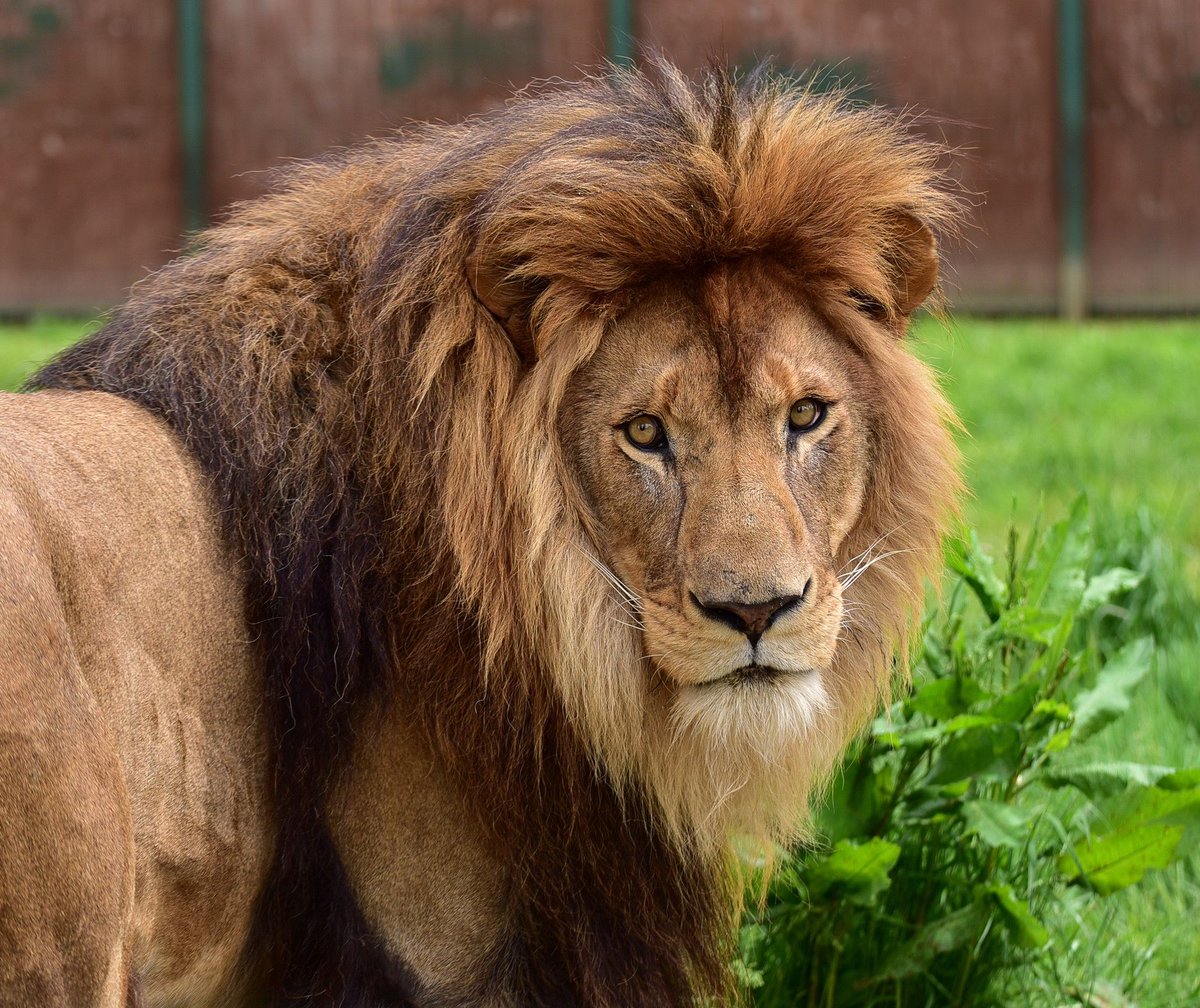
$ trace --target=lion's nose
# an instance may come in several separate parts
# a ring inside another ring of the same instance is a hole
[[[781,596],[757,603],[745,603],[737,601],[702,601],[693,594],[692,599],[707,617],[722,623],[744,634],[752,645],[756,645],[764,632],[782,615],[802,602],[808,590],[810,582],[805,585],[800,594]]]

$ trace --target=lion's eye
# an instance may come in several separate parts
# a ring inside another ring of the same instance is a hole
[[[854,304],[856,309],[875,321],[880,322],[886,321],[888,317],[887,308],[877,299],[859,290],[850,290],[846,294]]]
[[[638,449],[648,451],[660,449],[665,446],[666,442],[665,432],[661,421],[648,414],[639,414],[626,422],[623,426],[624,433],[631,444]]]
[[[813,397],[806,397],[797,401],[792,405],[789,416],[789,427],[794,432],[801,432],[811,430],[820,424],[824,418],[826,410],[825,404]]]

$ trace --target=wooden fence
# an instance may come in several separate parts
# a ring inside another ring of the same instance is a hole
[[[1024,0],[971,4],[951,0],[500,0],[0,0],[0,311],[95,309],[118,301],[130,284],[171,257],[188,222],[263,191],[273,167],[419,119],[454,119],[502,101],[514,89],[535,78],[574,77],[637,40],[692,68],[713,57],[745,65],[770,55],[784,72],[822,70],[882,104],[925,111],[918,128],[960,149],[957,177],[979,200],[968,240],[950,250],[955,304],[979,310],[1051,311],[1063,303],[1063,255],[1075,255],[1086,272],[1086,305],[1099,311],[1200,310],[1200,4],[1192,0]],[[1071,27],[1083,27],[1081,51],[1070,56]]]

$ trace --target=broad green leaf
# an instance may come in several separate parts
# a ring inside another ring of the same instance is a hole
[[[927,625],[923,627],[922,636],[922,658],[933,680],[939,680],[946,675],[946,667],[948,663],[948,656],[943,646]]]
[[[835,887],[852,902],[869,905],[891,884],[890,873],[899,856],[900,849],[896,844],[877,838],[872,838],[862,842],[840,840],[827,855],[811,863],[806,873],[810,894],[814,897],[822,895]]]
[[[894,718],[885,716],[881,716],[874,719],[871,724],[870,732],[873,737],[881,737],[896,734],[898,726]]]
[[[871,725],[870,733],[873,737],[880,738],[896,734],[904,730],[908,724],[908,719],[905,715],[903,702],[896,703],[884,714],[874,719]]]
[[[1074,503],[1068,518],[1052,525],[1045,535],[1028,571],[1028,597],[1031,605],[1050,612],[1073,615],[1081,602],[1087,583],[1086,571],[1091,551],[1091,535],[1089,511],[1086,498],[1081,495]]]
[[[1018,685],[987,708],[985,714],[1001,722],[1022,722],[1034,707],[1041,685],[1037,682],[1026,682]]]
[[[1059,860],[1059,868],[1067,878],[1082,881],[1097,891],[1105,895],[1138,882],[1149,869],[1164,868],[1174,861],[1184,830],[1184,826],[1154,823],[1105,835],[1088,842],[1077,849],[1075,859],[1065,854]]]
[[[1127,792],[1106,807],[1106,817],[1114,829],[1146,822],[1166,821],[1200,826],[1200,787],[1181,788],[1157,786],[1139,787]],[[1164,781],[1179,775],[1165,776]]]
[[[986,698],[988,694],[972,679],[963,677],[950,677],[922,683],[906,703],[911,711],[922,713],[939,720],[948,720],[967,711],[971,705]]]
[[[1104,665],[1099,673],[1094,687],[1079,694],[1075,700],[1074,740],[1082,743],[1127,711],[1130,705],[1132,692],[1151,669],[1153,650],[1152,638],[1143,637],[1125,646]]]
[[[948,567],[960,575],[976,596],[989,620],[994,623],[998,620],[1006,602],[1007,590],[995,573],[993,560],[983,549],[974,530],[968,530],[966,540],[956,539],[948,543],[945,558]]]
[[[1045,753],[1052,753],[1065,750],[1069,746],[1072,736],[1072,729],[1068,727],[1057,732],[1048,739],[1044,747]]]
[[[1004,611],[991,632],[990,638],[1016,638],[1046,644],[1051,642],[1065,620],[1070,621],[1071,617],[1057,612],[1029,606],[1021,606]]]
[[[749,957],[753,955],[768,936],[767,928],[760,923],[748,923],[741,928],[739,936],[739,950],[744,957]]]
[[[1034,714],[1045,716],[1064,723],[1070,721],[1072,714],[1070,707],[1065,703],[1059,700],[1043,699],[1034,708]]]
[[[941,784],[973,777],[1008,777],[1016,770],[1020,752],[1020,732],[1015,726],[1008,724],[984,724],[965,731],[948,739],[938,752],[934,765],[925,784]]]
[[[750,990],[762,987],[765,983],[765,978],[763,972],[752,967],[742,958],[732,960],[731,969],[735,979],[742,988]]]
[[[1016,848],[1028,843],[1031,827],[1031,815],[1019,807],[1001,802],[982,799],[976,799],[963,804],[962,813],[967,825],[967,833],[979,836],[982,841],[990,847],[1006,846]]]
[[[760,924],[754,923],[742,926],[739,938],[739,956],[731,963],[736,979],[744,988],[753,989],[763,986],[765,980],[762,972],[751,965],[757,958],[758,951],[768,938],[767,928]]]
[[[969,781],[961,780],[950,784],[910,789],[904,799],[902,816],[905,821],[930,823],[943,821],[951,812],[957,813],[961,800],[969,788]]]
[[[1052,787],[1073,786],[1092,800],[1121,792],[1131,784],[1146,786],[1158,784],[1173,772],[1173,768],[1120,761],[1106,761],[1075,766],[1048,768],[1040,773],[1038,779]]]
[[[1009,884],[992,883],[978,887],[977,892],[991,897],[1002,913],[1002,918],[1018,943],[1025,948],[1035,949],[1043,947],[1049,940],[1049,933],[1045,926],[1032,914],[1026,902],[1017,897]]]
[[[819,812],[818,831],[831,844],[843,839],[864,836],[881,815],[880,806],[885,795],[889,794],[895,778],[895,769],[886,763],[877,769],[873,760],[860,754],[834,780]]]
[[[922,927],[915,936],[897,950],[885,964],[879,975],[881,979],[901,979],[924,971],[936,956],[952,951],[975,939],[987,919],[988,910],[982,902],[978,900]]]
[[[945,722],[922,728],[906,728],[901,731],[880,735],[880,740],[891,746],[908,749],[924,748],[942,739],[957,735],[978,727],[996,725],[995,719],[984,715],[965,714],[956,716]]]
[[[1159,780],[1156,785],[1161,789],[1174,791],[1196,789],[1200,788],[1200,767],[1176,770]]]
[[[1139,881],[1147,870],[1166,867],[1178,859],[1185,832],[1200,830],[1200,789],[1177,790],[1149,787],[1134,792],[1116,804],[1112,813],[1113,826],[1106,831],[1094,833],[1087,841],[1059,860],[1059,868],[1067,878],[1084,882],[1096,891],[1106,894]]]
[[[956,734],[979,727],[995,725],[998,721],[992,716],[976,714],[962,714],[954,717],[940,726],[943,733],[949,735]]]
[[[1080,604],[1080,616],[1089,615],[1118,596],[1123,594],[1138,586],[1144,578],[1139,572],[1116,566],[1093,577],[1089,580]]]

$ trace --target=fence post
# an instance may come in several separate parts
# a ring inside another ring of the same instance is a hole
[[[1086,219],[1086,48],[1085,0],[1058,0],[1058,53],[1060,149],[1061,251],[1059,287],[1059,313],[1064,318],[1077,321],[1085,317],[1089,306]]]
[[[607,8],[608,16],[608,37],[609,59],[616,65],[630,67],[634,65],[636,44],[633,4],[634,0],[608,0]]]
[[[180,118],[183,161],[182,190],[185,232],[192,233],[201,230],[207,224],[206,186],[206,153],[203,0],[178,0]]]

